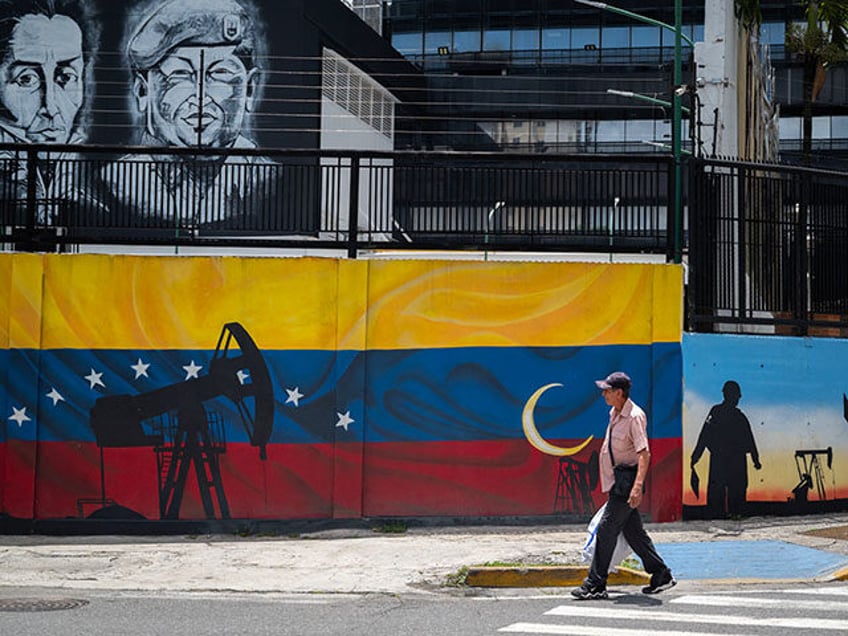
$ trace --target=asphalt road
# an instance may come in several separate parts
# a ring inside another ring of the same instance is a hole
[[[571,601],[565,589],[533,589],[490,591],[460,589],[408,594],[303,594],[128,592],[101,590],[3,589],[0,594],[0,634],[75,636],[86,634],[111,634],[199,636],[206,634],[382,636],[537,634],[562,634],[574,636],[697,636],[707,634],[763,636],[819,636],[823,634],[845,634],[848,623],[848,583],[723,586],[686,582],[658,596],[643,596],[635,586],[612,589],[609,601]]]

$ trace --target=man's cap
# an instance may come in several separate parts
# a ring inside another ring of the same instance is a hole
[[[610,374],[603,380],[596,380],[595,383],[599,389],[622,389],[629,390],[632,384],[631,379],[626,373],[618,371]]]
[[[179,0],[169,0],[159,6],[140,23],[130,38],[127,47],[127,52],[131,66],[135,69],[142,70],[153,68],[174,49],[181,46],[237,45],[252,36],[250,19],[243,7],[233,0],[204,0],[197,4]]]

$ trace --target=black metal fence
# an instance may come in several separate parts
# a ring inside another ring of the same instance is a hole
[[[7,242],[19,249],[56,250],[68,245],[105,244],[151,244],[235,247],[316,248],[345,249],[353,258],[364,249],[520,249],[649,252],[664,254],[668,251],[669,158],[663,155],[564,155],[537,157],[488,153],[335,152],[231,150],[224,154],[219,150],[34,146],[0,146],[0,223],[6,230]]]
[[[689,327],[695,331],[734,330],[800,335],[842,335],[848,319],[848,174],[787,166],[711,160],[692,160],[690,164],[689,259],[688,311]]]

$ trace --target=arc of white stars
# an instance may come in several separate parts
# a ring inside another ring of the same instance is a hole
[[[58,391],[55,387],[52,387],[50,392],[45,395],[53,401],[53,406],[57,405],[59,401],[65,401],[65,399]]]
[[[198,378],[198,372],[204,367],[195,364],[194,360],[191,360],[191,363],[182,367],[186,372],[186,376],[185,381],[193,378]]]
[[[298,386],[293,389],[285,388],[287,395],[288,393],[288,398],[286,399],[285,404],[293,403],[295,407],[299,407],[299,402],[300,398],[304,397],[304,394],[300,393]]]
[[[32,421],[30,417],[26,415],[26,406],[19,409],[13,406],[12,408],[13,414],[7,419],[17,423],[20,429],[24,422]]]
[[[102,378],[103,372],[96,372],[92,367],[89,375],[84,376],[84,379],[88,380],[90,384],[90,389],[94,389],[98,385],[105,388],[105,385],[101,378]]]
[[[135,378],[133,379],[138,379],[143,376],[150,378],[147,371],[150,366],[150,363],[144,363],[142,359],[138,357],[138,360],[136,364],[130,366],[135,372]]]
[[[345,431],[349,431],[348,426],[356,420],[350,417],[350,411],[348,410],[344,414],[336,412],[339,419],[335,426],[339,429],[339,427],[344,428]]]

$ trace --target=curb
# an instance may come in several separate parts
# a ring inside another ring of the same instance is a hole
[[[529,566],[527,567],[472,567],[467,570],[466,585],[473,587],[568,587],[581,585],[588,573],[588,566]],[[619,585],[646,585],[650,583],[650,575],[642,571],[624,567],[619,567],[617,572],[610,573],[607,583]]]

